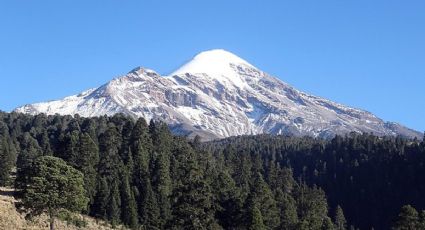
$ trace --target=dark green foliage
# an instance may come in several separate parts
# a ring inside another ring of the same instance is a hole
[[[170,197],[172,193],[172,187],[170,171],[170,160],[172,156],[171,153],[173,146],[173,138],[166,124],[160,123],[156,124],[151,122],[149,129],[152,137],[152,141],[154,146],[153,151],[153,155],[154,155],[152,160],[156,162],[155,167],[153,167],[153,171],[152,180],[157,192],[158,204],[160,208],[160,213],[162,221],[162,228],[166,222],[171,219],[171,204]]]
[[[335,212],[335,222],[336,230],[345,230],[347,226],[346,220],[343,211],[343,209],[338,205]]]
[[[98,164],[99,160],[99,152],[96,143],[92,139],[88,133],[82,133],[79,138],[78,151],[78,159],[75,163],[75,167],[81,171],[84,175],[84,186],[86,190],[88,196],[91,202],[90,201],[89,208],[92,204],[92,202],[96,193],[96,184],[97,172],[96,168]]]
[[[425,229],[425,210],[422,210],[420,213],[420,214],[419,218],[420,216],[418,228],[421,229]]]
[[[285,193],[280,189],[279,188],[276,192],[276,201],[278,208],[279,206],[280,214],[280,229],[286,229],[290,230],[295,228],[298,222],[296,203],[295,199],[289,194]]]
[[[0,186],[4,186],[9,184],[11,175],[11,171],[15,164],[16,157],[15,154],[14,149],[11,147],[13,146],[11,142],[7,125],[0,121]]]
[[[332,230],[339,229],[336,226],[335,227],[331,219],[332,218],[327,217],[323,220],[322,228],[320,229],[325,230]]]
[[[221,226],[225,229],[235,229],[241,226],[242,215],[241,211],[243,205],[240,196],[239,188],[238,188],[228,172],[224,170],[223,172],[219,172],[213,180],[212,185],[215,196],[216,205],[215,209],[216,211],[215,216]]]
[[[36,140],[28,133],[24,133],[20,140],[20,147],[21,151],[17,158],[17,176],[15,182],[15,186],[18,191],[25,192],[29,181],[29,177],[32,175],[33,169],[33,163],[37,157],[42,156],[43,154]],[[16,194],[19,195],[19,193]]]
[[[172,211],[173,218],[169,221],[169,225],[174,229],[207,229],[215,224],[213,205],[213,197],[211,187],[204,178],[203,172],[201,171],[197,162],[195,153],[190,148],[188,144],[185,144],[176,150],[176,158],[180,162],[175,173],[178,179],[172,194]]]
[[[144,119],[134,120],[123,115],[84,118],[77,116],[30,116],[14,113],[1,115],[1,121],[7,129],[7,135],[3,135],[0,147],[5,155],[4,146],[8,146],[6,152],[18,153],[16,187],[25,194],[36,158],[47,155],[62,157],[68,164],[84,173],[84,192],[90,200],[86,211],[89,215],[107,220],[114,224],[123,224],[134,229],[246,229],[250,228],[281,229],[333,229],[342,219],[334,216],[336,210],[331,209],[333,223],[328,214],[328,207],[336,207],[339,203],[343,207],[347,224],[369,229],[373,226],[377,229],[388,229],[399,208],[406,203],[411,203],[420,209],[425,207],[423,179],[425,179],[425,145],[417,141],[410,141],[400,138],[380,138],[369,135],[352,135],[326,140],[263,135],[252,137],[231,138],[212,143],[202,143],[198,140],[188,141],[184,138],[173,136],[167,126],[160,122],[150,122],[149,127]],[[10,166],[1,172],[10,175]]]
[[[400,214],[399,214],[396,222],[393,228],[395,230],[412,230],[421,229],[419,220],[420,221],[418,213],[416,209],[409,205],[406,205],[401,208]]]
[[[273,229],[279,226],[280,222],[280,217],[279,219],[280,212],[277,207],[276,202],[272,193],[269,187],[265,182],[261,174],[257,173],[254,180],[249,198],[248,199],[248,203],[253,203],[248,205],[248,211],[252,211],[250,209],[255,206],[261,212],[262,220],[265,226],[270,229]]]
[[[93,216],[106,220],[108,219],[107,212],[107,207],[109,198],[110,190],[107,180],[105,177],[98,177],[96,188],[96,194],[93,200],[93,204],[90,213]]]
[[[277,197],[276,188],[280,187],[284,193],[291,194],[299,205],[299,184],[305,184],[310,188],[315,185],[326,193],[326,197],[330,207],[341,205],[344,209],[344,214],[347,219],[347,226],[353,225],[362,229],[389,229],[401,206],[408,202],[421,209],[425,209],[425,187],[423,181],[425,181],[425,146],[422,142],[415,140],[409,140],[399,137],[379,137],[367,134],[359,134],[353,133],[343,137],[337,136],[331,140],[314,139],[307,137],[302,138],[281,136],[262,135],[230,138],[201,145],[203,148],[213,152],[215,159],[223,158],[237,184],[241,188],[242,194],[246,194],[246,184],[252,182],[252,170],[262,170],[263,177]],[[302,226],[309,225],[302,220],[303,214],[297,213]],[[292,178],[287,172],[293,173],[295,180],[295,184]],[[262,162],[262,167],[258,167],[258,162]],[[257,154],[261,156],[262,160],[258,160]],[[298,212],[303,210],[298,208]]]
[[[22,195],[22,203],[20,203],[20,207],[24,208],[30,217],[41,214],[45,211],[50,216],[51,222],[51,226],[54,224],[53,220],[58,214],[58,210],[65,209],[72,211],[82,211],[87,207],[88,199],[85,195],[83,184],[83,174],[67,164],[62,159],[49,156],[43,156],[36,159],[31,167],[32,172],[28,177],[26,188]]]
[[[115,226],[120,223],[121,211],[121,199],[119,191],[117,182],[115,180],[112,185],[111,185],[109,198],[108,203],[106,210],[108,220],[110,220],[112,225]]]
[[[313,230],[316,229],[321,229],[324,220],[327,216],[328,210],[326,198],[324,192],[320,189],[315,187],[311,189],[304,184],[300,184],[295,190],[295,198],[297,201],[297,209],[299,214],[299,218],[301,222],[308,223],[308,228]]]
[[[248,228],[250,230],[265,230],[267,229],[263,222],[261,211],[254,205],[254,206],[250,208],[250,213],[249,218],[250,220]]]
[[[138,224],[138,217],[137,206],[133,191],[130,186],[128,172],[124,177],[122,182],[121,185],[121,203],[122,201],[121,210],[121,219],[124,224],[129,227],[134,229],[137,228]]]
[[[164,219],[161,219],[160,212],[160,208],[158,204],[157,198],[152,188],[150,180],[146,180],[145,189],[144,188],[145,193],[144,193],[142,202],[140,204],[141,214],[141,218],[142,226],[146,228],[147,229],[160,229],[160,228],[163,224]]]
[[[78,147],[79,141],[79,132],[76,130],[66,134],[63,141],[62,146],[63,147],[58,157],[60,157],[68,162],[73,166],[76,166],[79,157],[79,151]]]

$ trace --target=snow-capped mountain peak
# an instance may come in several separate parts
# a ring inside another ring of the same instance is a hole
[[[245,68],[258,69],[246,61],[234,54],[228,51],[221,49],[215,49],[213,50],[205,51],[198,54],[192,59],[181,67],[169,75],[170,76],[186,74],[191,74],[196,76],[203,77],[207,76],[215,79],[226,86],[230,82],[233,86],[242,87],[247,85],[238,73],[241,69]]]
[[[77,95],[54,101],[26,105],[14,111],[32,114],[46,113],[50,115],[57,114],[78,114],[82,116],[89,116],[112,115],[116,113],[123,113],[135,117],[143,117],[148,120],[153,119],[166,121],[175,133],[192,136],[200,134],[205,140],[240,135],[265,133],[294,135],[299,136],[307,135],[317,137],[331,137],[336,134],[345,134],[351,132],[362,132],[373,133],[377,135],[400,135],[408,137],[422,137],[422,134],[395,123],[388,123],[366,111],[349,107],[318,97],[306,94],[298,90],[258,69],[246,61],[231,53],[224,50],[209,50],[201,53],[170,75],[164,77],[152,70],[140,67],[134,69],[125,75],[114,79],[96,89],[89,90]]]
[[[222,49],[215,49],[213,50],[205,51],[198,54],[192,59],[181,67],[169,75],[176,75],[188,73],[195,74],[202,74],[202,73],[210,75],[225,75],[235,70],[230,65],[241,65],[253,68],[256,68],[246,61],[232,53]]]

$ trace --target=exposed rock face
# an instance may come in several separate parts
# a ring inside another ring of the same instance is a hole
[[[32,114],[44,113],[49,114],[77,114],[87,117],[123,113],[136,117],[143,117],[147,119],[159,119],[168,123],[176,133],[186,135],[201,135],[205,140],[240,135],[265,133],[294,135],[301,136],[306,135],[325,138],[354,131],[372,133],[379,135],[401,135],[407,137],[423,137],[420,133],[395,123],[387,123],[366,111],[349,107],[318,97],[306,94],[269,75],[236,56],[223,50],[213,50],[198,54],[195,58],[170,75],[164,77],[151,70],[138,67],[126,75],[115,79],[96,89],[90,89],[78,95],[65,98],[61,100],[26,105],[14,111]]]

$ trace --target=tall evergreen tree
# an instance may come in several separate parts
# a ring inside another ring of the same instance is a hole
[[[330,217],[325,217],[324,221],[323,219],[323,223],[321,229],[322,230],[332,230],[339,229],[337,224],[337,226],[335,226]]]
[[[289,229],[287,230],[295,229],[296,226],[298,221],[296,202],[293,198],[293,197],[288,194],[283,192],[281,189],[277,189],[276,194],[276,198],[277,206],[279,207],[280,211],[280,229]]]
[[[347,223],[343,212],[342,208],[338,205],[335,212],[335,221],[336,229],[339,230],[345,230],[346,228]]]
[[[53,151],[52,151],[48,134],[46,130],[45,130],[40,134],[39,135],[38,139],[39,145],[43,153],[43,155],[47,155],[51,156],[53,155]]]
[[[174,229],[203,229],[210,228],[210,226],[217,226],[214,217],[212,202],[212,194],[211,187],[204,178],[196,160],[193,150],[186,144],[177,150],[176,156],[180,162],[176,177],[177,180],[175,189],[173,190],[172,199],[174,201],[172,205],[173,216],[168,225]]]
[[[119,191],[119,186],[117,182],[112,182],[109,199],[107,208],[106,212],[107,212],[108,219],[111,223],[113,227],[120,223],[121,217],[121,209],[120,211],[121,203],[121,199]]]
[[[10,174],[13,167],[15,163],[15,155],[12,149],[11,148],[11,142],[9,137],[8,126],[1,121],[0,122],[0,186],[4,186],[9,183],[10,179]]]
[[[264,225],[261,211],[255,206],[250,209],[250,222],[248,228],[250,230],[265,230],[268,228]]]
[[[419,217],[420,217],[419,221],[419,225],[418,228],[421,229],[425,229],[425,210],[422,210]]]
[[[236,229],[241,227],[242,214],[241,210],[243,205],[240,195],[240,192],[235,183],[233,179],[227,171],[223,171],[218,173],[213,181],[212,187],[215,195],[214,199],[217,203],[215,209],[216,211],[215,216],[221,226],[225,229]]]
[[[156,166],[153,173],[153,182],[155,186],[158,196],[158,200],[160,208],[161,219],[162,219],[164,225],[171,217],[171,203],[170,198],[172,191],[172,186],[170,172],[170,165],[171,151],[173,143],[173,139],[171,134],[166,124],[161,123],[159,126],[155,125],[155,127],[150,127],[150,130],[152,137],[154,145],[154,153],[156,160]]]
[[[134,163],[133,173],[134,175],[134,182],[139,189],[145,184],[145,179],[150,177],[150,169],[149,169],[151,154],[153,148],[151,139],[148,132],[148,128],[145,120],[141,117],[136,123],[132,131],[131,138],[131,146],[132,160]]]
[[[260,211],[262,215],[263,221],[266,226],[271,229],[278,227],[280,223],[279,212],[278,207],[277,209],[276,201],[269,187],[265,182],[261,174],[257,173],[254,179],[254,182],[251,190],[250,198],[254,204]]]
[[[59,157],[63,159],[71,165],[75,167],[77,164],[79,151],[78,147],[79,139],[79,131],[75,130],[74,131],[67,133],[64,138],[62,146],[63,146],[62,150],[58,156]]]
[[[158,205],[157,199],[150,182],[150,180],[146,180],[145,189],[145,193],[143,197],[144,198],[141,207],[141,221],[144,228],[149,229],[161,229],[164,220],[161,219],[160,213],[160,209]]]
[[[43,154],[36,140],[28,133],[24,133],[20,141],[21,146],[21,150],[18,156],[16,165],[17,167],[17,176],[15,182],[15,187],[18,191],[15,195],[19,196],[21,192],[25,192],[27,188],[28,181],[33,172],[33,164],[36,158],[43,155]]]
[[[97,167],[99,160],[99,151],[96,144],[88,133],[82,133],[79,138],[78,149],[79,156],[76,162],[76,168],[80,170],[84,175],[84,186],[88,196],[91,202],[89,203],[90,207],[93,203],[93,199],[96,193],[96,189]]]
[[[98,173],[103,176],[109,177],[110,181],[118,180],[119,175],[123,167],[123,163],[119,155],[119,148],[121,145],[121,138],[117,129],[113,124],[109,124],[108,129],[100,136],[99,143],[99,150],[100,158],[98,168]]]
[[[395,230],[414,230],[419,229],[419,217],[418,213],[416,209],[409,205],[406,205],[402,207],[397,219],[393,228]]]
[[[107,210],[108,202],[109,202],[110,190],[106,177],[100,177],[99,175],[97,182],[96,196],[93,199],[93,203],[90,211],[92,216],[106,220],[108,220]]]
[[[328,208],[326,198],[324,192],[320,189],[315,187],[310,189],[305,183],[301,183],[296,190],[296,194],[295,194],[297,202],[297,207],[300,219],[300,221],[308,224],[308,228],[314,230],[321,229],[324,220],[327,216],[328,212]]]
[[[121,219],[124,224],[132,229],[136,229],[138,226],[138,217],[137,206],[132,189],[130,188],[129,177],[128,173],[127,173],[123,176],[123,180],[121,184]]]

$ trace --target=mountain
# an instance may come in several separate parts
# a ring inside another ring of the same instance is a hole
[[[114,79],[98,88],[85,91],[77,95],[54,101],[26,105],[14,111],[31,114],[45,113],[50,115],[55,114],[76,114],[87,117],[124,113],[136,117],[143,117],[148,120],[154,119],[166,121],[175,133],[190,136],[199,135],[206,140],[240,135],[265,133],[301,136],[305,135],[328,138],[338,134],[345,134],[351,132],[365,132],[377,135],[399,135],[407,137],[423,137],[420,133],[396,123],[387,122],[366,111],[350,107],[302,92],[276,78],[271,76],[233,54],[224,50],[210,50],[199,54],[180,68],[168,76],[162,76],[154,71],[140,67],[132,70],[128,74]]]

